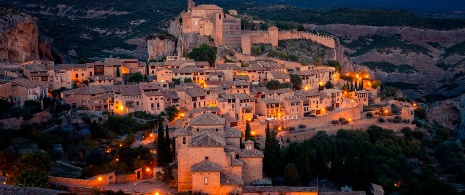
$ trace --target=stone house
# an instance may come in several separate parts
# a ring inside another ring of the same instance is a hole
[[[211,194],[219,194],[242,193],[242,186],[249,185],[254,181],[263,179],[262,174],[262,165],[263,153],[253,148],[253,141],[245,141],[245,149],[240,149],[241,132],[238,130],[225,125],[225,119],[211,113],[207,112],[193,118],[189,122],[189,126],[176,130],[174,134],[176,147],[175,153],[178,167],[178,191],[186,191],[201,192]]]
[[[255,114],[255,102],[253,98],[246,94],[222,94],[224,95],[219,95],[218,100],[218,106],[220,110],[221,114],[227,114],[233,118],[239,121],[244,122],[247,120],[252,120]]]
[[[370,92],[365,90],[361,90],[357,91],[349,92],[352,97],[350,98],[362,104],[364,105],[362,106],[368,106],[369,98],[369,96]]]
[[[61,94],[61,98],[68,104],[72,106],[72,108],[82,107],[83,106],[92,109],[93,102],[96,101],[95,98],[104,95],[108,93],[113,93],[113,91],[112,86],[98,85],[90,85],[92,86],[88,86],[80,88],[70,90],[62,92]],[[97,103],[98,105],[98,100]]]
[[[303,108],[302,103],[300,99],[294,96],[290,96],[285,98],[284,98],[282,103],[283,105],[283,110],[285,110],[284,118],[299,118],[303,117]]]
[[[273,98],[267,98],[261,99],[257,99],[256,108],[256,113],[263,116],[266,116],[266,118],[282,118],[283,116],[281,112],[281,106],[282,102],[277,99]]]
[[[414,116],[414,108],[409,107],[405,106],[403,108],[402,106],[401,114],[401,118],[404,120],[408,120],[409,124],[410,123],[415,119]]]
[[[268,72],[266,77],[268,81],[275,80],[280,81],[278,82],[282,83],[290,82],[290,77],[287,73],[280,71],[272,71]]]
[[[34,82],[28,79],[24,78],[19,78],[11,81],[7,81],[3,82],[0,86],[0,90],[3,93],[0,93],[0,97],[9,101],[15,104],[15,106],[23,106],[25,101],[30,100],[34,100],[36,101],[42,99],[40,98],[48,97],[48,84],[41,82]]]

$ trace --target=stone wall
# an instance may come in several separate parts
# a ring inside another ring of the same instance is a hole
[[[258,180],[262,179],[263,175],[262,168],[262,158],[242,158],[240,159],[244,161],[243,172],[243,176],[242,178],[244,182],[244,185],[250,185],[253,180]]]
[[[94,177],[86,179],[67,178],[61,177],[56,177],[50,176],[49,179],[50,183],[56,185],[70,186],[91,187],[89,188],[103,186],[111,184],[116,183],[116,177],[114,172],[111,173],[98,175]],[[99,178],[101,178],[101,181],[99,181]]]
[[[311,40],[313,41],[333,49],[336,49],[337,43],[335,39],[330,36],[322,35],[300,31],[294,30],[282,31],[278,31],[277,27],[271,27],[266,31],[242,31],[242,50],[244,54],[250,54],[251,46],[253,44],[271,44],[273,47],[278,46],[278,40],[301,39]],[[250,44],[248,43],[250,38]]]
[[[175,40],[169,38],[161,39],[158,37],[154,38],[156,39],[151,39],[147,40],[147,45],[149,57],[149,61],[153,59],[158,60],[162,59],[162,57],[167,56],[173,56],[176,51],[176,47]]]

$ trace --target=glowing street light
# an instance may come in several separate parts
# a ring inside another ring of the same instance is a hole
[[[150,168],[146,168],[146,172],[150,172]]]
[[[100,191],[102,191],[102,177],[98,177],[98,180],[100,184]]]
[[[280,127],[278,127],[278,130],[281,131],[283,129]]]
[[[303,89],[308,90],[308,86],[304,86],[306,87]]]

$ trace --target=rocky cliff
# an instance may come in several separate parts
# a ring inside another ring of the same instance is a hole
[[[39,59],[39,50],[38,43],[39,37],[37,23],[36,18],[33,17],[25,13],[10,8],[0,7],[0,58],[2,60],[7,60],[11,62],[22,62],[31,60],[35,60]]]
[[[193,50],[193,48],[199,47],[202,44],[214,45],[213,39],[205,36],[201,36],[196,33],[182,33],[181,24],[179,18],[176,18],[170,22],[167,34],[161,34],[153,36],[149,36],[147,43],[149,56],[149,60],[160,60],[164,56],[168,56],[178,54],[185,55]]]
[[[57,60],[58,63],[67,62],[71,60],[66,56],[54,51],[53,46],[52,48],[53,39],[39,33],[37,22],[37,19],[23,12],[10,8],[0,7],[0,60],[14,63],[40,59],[53,61]]]
[[[465,93],[459,97],[436,102],[432,104],[429,108],[427,113],[428,121],[431,123],[436,124],[436,123],[447,128],[457,130],[457,139],[465,139]]]
[[[423,29],[408,27],[394,26],[378,27],[372,26],[340,24],[320,25],[307,24],[305,27],[310,30],[325,31],[339,37],[344,48],[344,54],[348,57],[349,67],[352,67],[352,63],[365,66],[371,69],[376,77],[381,79],[385,83],[401,86],[404,93],[414,99],[431,94],[437,94],[433,96],[450,97],[457,96],[465,91],[464,81],[465,63],[465,29],[445,30]]]

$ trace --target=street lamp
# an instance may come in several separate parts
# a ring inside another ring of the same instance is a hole
[[[102,177],[98,177],[98,180],[100,184],[100,191],[102,191]]]

